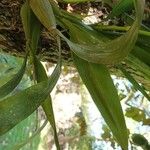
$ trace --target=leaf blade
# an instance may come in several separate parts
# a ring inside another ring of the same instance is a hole
[[[56,29],[56,22],[52,7],[51,6],[50,2],[47,0],[30,0],[30,2],[29,2],[31,7],[33,11],[37,17],[46,28],[50,31],[53,29]]]
[[[21,121],[27,117],[37,109],[47,97],[54,87],[59,77],[60,73],[60,67],[61,67],[60,63],[58,63],[55,68],[50,78],[46,81],[41,82],[16,94],[16,95],[11,96],[0,101],[0,121],[1,119],[0,126],[0,136],[8,131]]]
[[[56,146],[58,150],[60,149],[59,142],[57,134],[57,132],[55,120],[53,109],[51,96],[49,94],[48,96],[42,105],[44,111],[54,131],[54,137]],[[44,68],[40,61],[35,57],[34,60],[35,73],[37,81],[38,82],[40,82],[46,80],[48,77],[47,76]]]
[[[13,91],[17,85],[18,85],[22,78],[24,74],[26,68],[27,56],[26,54],[26,58],[25,56],[24,61],[19,71],[15,74],[13,78],[8,81],[7,83],[0,87],[0,99],[1,99]]]
[[[94,31],[89,26],[85,25],[83,25],[83,23],[77,19],[76,23],[75,24],[71,16],[66,14],[62,16],[64,17],[60,19],[62,20],[62,21],[69,30],[71,35],[74,34],[77,38],[80,33],[80,37],[84,35],[85,37],[85,35],[89,36],[87,37],[79,43],[79,42],[74,43],[76,42],[71,41],[59,32],[58,33],[68,44],[72,51],[81,58],[87,61],[89,61],[95,63],[106,64],[110,64],[112,65],[117,63],[123,60],[129,53],[133,48],[137,39],[140,25],[142,18],[144,7],[144,2],[139,0],[137,0],[135,4],[136,14],[136,19],[131,27],[128,32],[127,32],[123,35],[115,39],[108,42],[104,42],[103,37],[96,35]],[[90,43],[87,41],[91,41]]]
[[[78,56],[73,55],[74,61],[78,71],[82,79],[93,99],[97,107],[101,113],[104,119],[110,128],[113,134],[116,138],[118,142],[122,147],[123,148],[127,150],[128,144],[128,138],[127,131],[123,114],[118,96],[112,80],[109,73],[107,69],[104,65],[90,63],[77,57]]]

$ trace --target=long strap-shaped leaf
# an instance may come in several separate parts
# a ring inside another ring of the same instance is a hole
[[[98,64],[90,63],[86,61],[81,59],[75,55],[74,56],[74,61],[78,71],[82,79],[93,99],[97,107],[101,113],[112,132],[115,137],[120,145],[124,150],[127,150],[128,144],[128,138],[127,131],[125,123],[123,114],[117,92],[114,85],[107,68],[103,65]]]
[[[71,41],[64,36],[59,32],[57,33],[63,38],[64,38],[74,53],[75,53],[80,57],[90,62],[100,63],[105,64],[112,64],[117,63],[126,57],[132,49],[137,39],[138,33],[143,14],[144,6],[144,1],[138,0],[134,0],[134,4],[136,12],[136,17],[135,21],[130,29],[126,34],[107,43],[103,42],[101,38],[102,37],[92,39],[95,35],[95,31],[94,33],[90,28],[74,17],[73,18],[71,14],[65,13],[62,11],[60,12],[57,8],[57,7],[54,3],[50,1],[51,4],[59,22],[61,22],[65,23],[72,33],[73,34],[75,34],[78,38],[78,33],[81,32],[83,33],[83,36],[88,33],[91,38],[92,41],[95,40],[93,43],[88,44],[86,43],[90,43],[88,41],[83,44],[75,43]],[[44,26],[44,22],[41,21],[41,22]],[[45,11],[45,15],[46,17],[46,13]],[[47,16],[47,20],[49,20],[48,18]]]
[[[23,4],[21,14],[22,18],[22,22],[24,27],[24,32],[25,30],[26,35],[29,35],[29,37],[26,36],[26,41],[27,39],[30,48],[29,49],[33,65],[34,65],[34,71],[37,82],[37,83],[41,82],[45,80],[47,80],[48,77],[47,76],[45,70],[43,66],[40,62],[35,55],[36,55],[36,53],[38,42],[40,36],[41,30],[41,24],[39,20],[37,18],[33,13],[31,9],[30,8],[29,3],[26,1],[24,5]],[[51,99],[50,95],[48,95],[48,96],[42,104],[42,106],[47,117],[50,123],[51,124],[54,131],[54,137],[57,149],[59,150],[60,149],[59,144],[55,122],[53,110]],[[39,5],[39,0],[36,4],[38,3]],[[51,17],[50,20],[47,22],[51,21]],[[30,30],[30,33],[26,33],[27,32],[29,32]],[[40,3],[42,2],[41,0]],[[34,2],[33,0],[32,2]]]
[[[8,131],[21,121],[25,119],[26,118],[38,108],[45,100],[54,87],[58,79],[60,74],[60,70],[61,66],[60,63],[58,63],[53,72],[50,78],[46,81],[41,82],[16,94],[17,95],[11,96],[9,97],[0,101],[0,136]]]
[[[22,65],[22,66],[18,72],[19,73],[16,73],[12,79],[7,82],[7,83],[0,87],[0,99],[4,97],[14,90],[14,88],[18,85],[22,78],[24,74],[26,66],[27,58],[27,54],[26,56]]]
[[[54,114],[53,109],[51,96],[49,94],[48,96],[42,105],[42,106],[47,117],[54,131],[54,137],[56,146],[58,150],[60,149],[59,142],[58,138],[57,133],[56,127]],[[45,70],[43,66],[37,58],[35,56],[34,61],[35,71],[37,82],[40,82],[44,80],[47,80],[48,77],[47,76]]]
[[[68,15],[63,15],[63,18],[59,19],[62,20],[69,29],[70,33],[73,34],[78,37],[78,33],[81,32],[83,36],[84,35],[88,33],[91,38],[92,43],[88,43],[88,40],[86,43],[82,44],[76,43],[72,41],[71,41],[62,35],[60,34],[61,37],[64,38],[70,47],[73,52],[80,57],[90,62],[106,64],[113,64],[117,63],[126,57],[133,48],[137,39],[138,33],[138,32],[142,18],[144,7],[144,1],[138,0],[136,0],[135,3],[136,16],[136,20],[135,21],[131,27],[128,32],[127,32],[123,35],[115,39],[105,43],[102,40],[100,36],[98,39],[92,39],[95,35],[95,32],[89,29],[90,28],[85,26],[87,25],[82,25],[82,23],[79,24],[78,22],[75,24],[72,17]]]
[[[150,97],[146,92],[142,86],[140,85],[139,84],[128,72],[124,69],[122,65],[117,66],[119,67],[119,68],[123,73],[128,80],[132,83],[134,87],[140,91],[150,102]]]
[[[117,92],[113,84],[113,82],[107,69],[103,64],[97,64],[91,63],[82,59],[75,55],[73,55],[77,69],[83,81],[87,87],[94,101],[105,120],[108,125],[110,128],[113,134],[116,138],[119,144],[125,149],[127,149],[128,145],[128,138],[127,131],[120,103],[117,93]],[[76,35],[76,30],[73,30],[70,35],[71,41],[81,44],[87,43],[87,44],[91,42],[93,45],[95,41],[95,37],[87,32],[82,32],[83,30],[77,34]]]

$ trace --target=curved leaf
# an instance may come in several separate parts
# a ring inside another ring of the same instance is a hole
[[[118,142],[123,148],[127,149],[128,143],[128,138],[127,131],[120,103],[117,93],[117,92],[113,84],[113,82],[111,78],[107,68],[104,65],[91,63],[82,59],[75,55],[73,55],[76,66],[79,73],[83,81],[87,87],[94,101],[105,120],[108,125],[112,131],[113,134],[116,138]],[[88,34],[91,30],[84,30],[85,31],[85,32],[82,30],[78,30],[78,35],[77,32],[73,34],[74,29],[70,35],[71,41],[81,44],[87,44],[91,43],[94,45],[95,40],[99,40],[95,34]],[[76,26],[75,31],[76,31],[81,28],[76,28],[79,26]]]
[[[26,7],[22,12],[23,15],[22,20],[23,25],[25,30],[24,30],[25,32],[30,31],[30,36],[28,40],[26,36],[26,38],[28,46],[29,44],[29,49],[33,65],[34,65],[34,72],[36,79],[37,83],[47,80],[47,78],[48,78],[44,68],[40,61],[39,61],[35,55],[36,53],[38,42],[40,36],[41,30],[41,24],[39,20],[37,18],[33,13],[29,6],[30,5],[26,2],[23,7],[27,6]],[[57,149],[59,150],[60,148],[58,139],[57,134],[57,133],[54,116],[52,104],[50,95],[48,95],[48,96],[42,104],[42,106],[47,117],[49,121],[53,128],[54,132],[54,137]],[[31,16],[30,17],[29,19],[25,19],[29,17],[27,16]],[[26,22],[28,22],[27,24],[26,26]]]
[[[14,90],[17,85],[18,85],[22,78],[24,74],[26,66],[27,58],[27,54],[26,56],[22,65],[22,66],[18,72],[19,73],[16,73],[12,79],[7,82],[7,83],[0,87],[0,99],[4,97]]]
[[[8,131],[21,121],[27,117],[37,109],[47,97],[54,87],[58,79],[60,74],[60,70],[61,66],[60,63],[58,63],[53,72],[50,78],[46,81],[41,82],[14,95],[0,101],[0,136]]]
[[[75,21],[75,19],[68,15],[69,16],[65,15],[61,19],[62,21],[70,31],[70,34],[74,34],[74,36],[78,37],[78,35],[83,36],[88,35],[90,39],[91,37],[91,42],[87,41],[81,44],[82,43],[76,43],[71,41],[65,37],[59,32],[58,34],[67,42],[73,52],[81,58],[90,62],[96,63],[107,64],[114,64],[119,62],[125,58],[133,48],[137,39],[138,33],[138,32],[142,18],[144,7],[144,2],[140,0],[137,0],[135,4],[136,14],[136,19],[132,26],[131,27],[128,32],[127,32],[123,35],[115,39],[108,42],[104,42],[100,35],[98,38],[98,34],[96,37],[95,32],[88,26],[82,24],[84,23],[74,23],[73,18]]]
[[[49,1],[50,0],[30,0],[30,2],[29,2],[31,7],[33,11],[37,17],[46,28],[50,31],[52,29],[56,29],[56,24],[55,17],[53,11],[53,10]]]

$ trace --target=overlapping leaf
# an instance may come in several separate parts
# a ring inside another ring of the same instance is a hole
[[[7,82],[7,83],[0,87],[0,99],[4,97],[14,90],[17,85],[18,85],[22,78],[24,74],[26,66],[27,58],[27,56],[26,56],[22,65],[22,66],[18,72],[19,73],[16,73],[12,79]]]
[[[25,31],[26,34],[27,35],[30,34],[29,39],[27,39],[28,37],[26,36],[27,44],[29,44],[29,49],[31,56],[32,62],[34,67],[34,71],[37,82],[38,83],[47,80],[48,77],[47,76],[45,70],[43,66],[40,62],[35,55],[36,55],[36,53],[38,42],[40,36],[41,30],[41,24],[39,20],[37,18],[33,13],[29,6],[30,5],[26,2],[23,7],[27,8],[26,9],[22,11],[22,20]],[[42,106],[47,117],[49,121],[53,128],[54,132],[55,144],[56,142],[57,149],[60,149],[58,140],[56,128],[54,116],[52,104],[50,95],[48,95],[48,96],[42,104]],[[27,33],[28,31],[30,31],[30,33]],[[33,3],[30,4],[33,5]],[[45,4],[44,2],[43,6]],[[48,20],[51,21],[51,20],[52,19]],[[39,0],[38,3],[39,5]],[[28,17],[29,19],[26,18]],[[60,59],[59,62],[60,64]],[[27,22],[29,23],[26,23]],[[52,24],[53,26],[53,23]]]
[[[95,40],[92,44],[91,42],[89,43],[88,41],[82,44],[76,43],[69,40],[62,35],[60,34],[68,44],[74,53],[83,59],[88,61],[96,63],[109,64],[113,64],[117,63],[125,58],[133,48],[136,41],[137,40],[138,32],[142,18],[144,7],[144,2],[139,0],[137,0],[135,3],[136,15],[136,19],[132,26],[131,27],[128,32],[127,32],[123,35],[115,39],[105,43],[102,39],[101,36],[95,35],[96,33],[89,27],[81,23],[79,24],[78,22],[74,23],[75,22],[75,18],[72,19],[72,17],[68,15],[64,15],[62,19],[61,20],[66,26],[70,31],[70,33],[77,34],[74,36],[78,36],[78,33],[81,32],[83,37],[87,32],[91,39],[92,41],[94,36]]]
[[[97,64],[86,61],[73,54],[74,61],[78,71],[82,79],[90,93],[96,105],[104,118],[104,119],[110,128],[113,134],[116,138],[118,142],[121,146],[122,148],[127,149],[128,145],[128,138],[127,131],[122,110],[118,96],[115,87],[111,78],[108,70],[106,66],[102,64]],[[71,41],[75,42],[79,44],[90,43],[94,44],[95,40],[96,37],[88,32],[84,32],[84,35],[81,29],[79,33],[77,28],[72,28],[75,30],[71,30],[70,35]]]
[[[55,85],[59,77],[60,73],[61,65],[60,61],[59,61],[52,74],[50,78],[20,92],[15,95],[1,100],[0,103],[0,121],[1,119],[0,126],[0,135],[4,134],[12,128],[21,121],[27,117],[41,105],[49,95],[50,91],[51,92]],[[29,8],[26,2],[21,11],[22,11],[21,14],[25,31],[25,33],[27,40],[27,46],[29,45],[30,48],[36,49],[38,41],[40,29],[39,30],[40,24],[37,28],[39,32],[36,33],[35,29],[28,26],[31,26],[30,18],[33,21],[30,15],[30,11],[28,11]],[[33,51],[31,53],[34,57],[34,51]],[[30,40],[32,39],[32,41],[30,44]]]
[[[54,87],[59,77],[60,73],[60,63],[58,63],[53,72],[50,78],[46,81],[41,82],[35,85],[20,92],[13,96],[11,96],[0,101],[0,136],[8,131],[21,121],[27,117],[37,109],[45,100]]]

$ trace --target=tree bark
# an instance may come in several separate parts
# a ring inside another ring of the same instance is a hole
[[[23,5],[23,0],[1,0],[0,5],[0,48],[1,48],[3,52],[9,53],[18,57],[20,57],[24,56],[25,50],[25,37],[24,32],[22,26],[20,15],[20,10],[22,3]],[[43,27],[43,31],[39,41],[40,43],[38,48],[37,55],[40,55],[40,58],[49,62],[55,63],[56,62],[58,58],[58,54],[56,41],[54,37],[52,36],[49,38],[46,33],[46,32]],[[146,89],[150,91],[150,81],[148,77],[144,75],[141,71],[137,70],[135,66],[127,62],[126,61],[124,65],[126,69],[127,70],[133,75],[136,80],[144,85]],[[71,52],[68,46],[65,42],[62,42],[62,54],[63,62],[66,64],[72,64]],[[118,76],[122,76],[118,70],[114,67],[111,67],[111,69],[112,73],[118,75]],[[64,5],[61,5],[61,7],[65,7],[65,3]],[[90,5],[86,4],[86,7],[90,7],[88,6]],[[81,5],[85,7],[85,6],[81,4]]]

